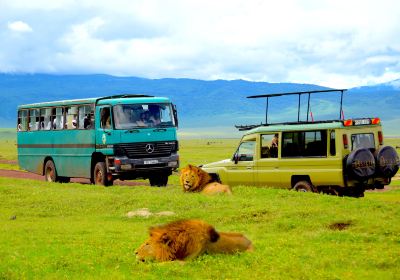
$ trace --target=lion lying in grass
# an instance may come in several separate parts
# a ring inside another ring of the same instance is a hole
[[[200,220],[180,220],[164,225],[150,228],[149,232],[150,236],[135,252],[137,260],[144,262],[153,260],[162,262],[164,261],[185,260],[192,259],[206,252],[211,254],[222,253],[230,254],[242,251],[252,251],[253,247],[251,241],[247,239],[244,235],[237,233],[219,233],[210,225]]]
[[[227,185],[224,185],[214,181],[212,177],[206,172],[200,168],[189,164],[189,165],[181,170],[180,181],[184,192],[200,192],[206,194],[210,194],[223,193],[232,194],[231,188]]]

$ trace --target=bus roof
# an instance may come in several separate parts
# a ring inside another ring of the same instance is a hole
[[[108,104],[111,105],[121,104],[144,103],[170,103],[169,99],[165,97],[156,97],[148,95],[113,95],[115,96],[98,97],[82,99],[63,100],[57,101],[44,102],[28,104],[20,105],[19,104],[18,109],[24,109],[45,107],[62,106],[70,105],[91,104],[96,103],[100,105],[104,105]]]

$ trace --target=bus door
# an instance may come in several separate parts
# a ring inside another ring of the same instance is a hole
[[[105,105],[107,106],[96,106],[96,114],[98,117],[96,123],[96,149],[106,149],[108,145],[112,145],[120,142],[120,137],[118,133],[113,129],[113,122],[111,106]]]

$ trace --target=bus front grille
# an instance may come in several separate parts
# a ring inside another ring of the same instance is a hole
[[[172,152],[176,151],[176,142],[143,142],[141,143],[125,143],[114,145],[115,153],[116,156],[121,155],[125,155],[131,158],[147,158],[163,156],[170,156]]]

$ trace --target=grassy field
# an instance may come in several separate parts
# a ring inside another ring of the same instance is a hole
[[[173,175],[167,188],[154,188],[147,186],[107,188],[89,185],[48,183],[40,181],[0,178],[0,279],[325,279],[400,279],[400,182],[393,182],[388,191],[369,192],[361,199],[302,193],[284,190],[249,187],[234,187],[234,196],[220,196],[208,197],[198,194],[183,194],[178,183],[178,177]],[[147,227],[183,218],[200,218],[215,226],[217,230],[242,232],[254,242],[255,252],[233,255],[206,255],[185,263],[139,263],[135,261],[134,251],[147,237]],[[189,163],[198,164],[230,157],[239,140],[213,140],[181,140],[180,151],[182,165]],[[154,214],[165,210],[174,212],[174,216],[127,217],[126,213],[147,207]],[[12,151],[13,139],[8,142],[0,142],[3,158],[11,160],[17,157]],[[349,225],[342,229],[337,228],[339,224]]]

